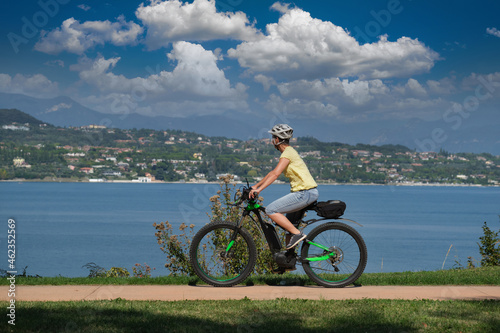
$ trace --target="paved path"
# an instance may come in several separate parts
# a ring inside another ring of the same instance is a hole
[[[500,286],[374,286],[348,287],[340,289],[333,289],[314,286],[237,286],[229,288],[219,288],[208,286],[176,286],[168,285],[162,286],[152,285],[66,285],[64,286],[16,286],[15,295],[16,301],[67,301],[90,300],[107,300],[119,298],[129,300],[153,300],[168,301],[191,300],[217,300],[240,299],[247,297],[254,300],[266,300],[279,298],[324,300],[366,299],[396,299],[417,300],[421,299],[442,300],[458,299],[469,300],[483,300],[487,299],[500,300]],[[0,286],[0,301],[10,301],[8,286]]]

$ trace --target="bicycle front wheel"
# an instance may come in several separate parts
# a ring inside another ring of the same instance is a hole
[[[313,281],[322,286],[326,287],[339,288],[344,287],[353,283],[360,277],[364,270],[367,262],[367,249],[364,241],[358,232],[351,227],[343,223],[337,222],[333,222],[320,225],[311,231],[306,239],[314,243],[304,242],[301,250],[301,254],[304,271]]]
[[[251,274],[254,268],[257,256],[256,246],[249,232],[245,229],[241,228],[237,228],[236,224],[229,222],[213,222],[204,226],[195,236],[190,247],[190,258],[191,264],[195,272],[201,280],[214,286],[229,287],[242,282]]]

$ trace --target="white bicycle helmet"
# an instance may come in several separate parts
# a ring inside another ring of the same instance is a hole
[[[293,134],[293,130],[289,125],[285,124],[280,124],[273,126],[273,128],[269,131],[268,132],[274,136],[278,137],[282,140],[284,140],[292,138]]]

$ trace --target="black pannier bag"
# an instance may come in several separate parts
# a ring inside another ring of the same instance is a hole
[[[338,218],[343,215],[346,208],[346,203],[342,201],[338,200],[330,200],[328,201],[318,202],[315,208],[315,210],[318,216],[326,218],[334,218],[332,219]]]

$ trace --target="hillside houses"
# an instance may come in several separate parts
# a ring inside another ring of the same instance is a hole
[[[83,129],[44,128],[44,136],[29,137],[34,130],[23,133],[17,140],[24,143],[17,145],[3,142],[0,146],[2,153],[1,175],[6,179],[27,178],[33,179],[51,177],[71,178],[76,180],[99,179],[126,181],[136,180],[142,182],[164,181],[204,182],[217,180],[217,175],[231,174],[243,179],[256,180],[266,175],[279,161],[279,155],[271,144],[269,138],[244,141],[219,137],[208,137],[193,133],[178,131],[127,130],[88,127]],[[420,152],[403,147],[359,145],[354,146],[338,143],[324,143],[311,138],[294,138],[292,144],[307,164],[318,183],[365,183],[388,184],[439,183],[495,185],[500,181],[500,157],[487,154]],[[21,135],[20,131],[5,130],[7,139],[11,135]],[[40,137],[57,139],[57,145],[48,139],[41,140]],[[14,162],[14,158],[24,159],[24,162]],[[283,176],[278,181],[287,181]]]

